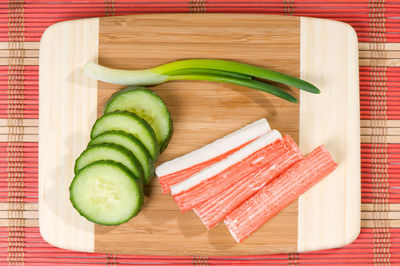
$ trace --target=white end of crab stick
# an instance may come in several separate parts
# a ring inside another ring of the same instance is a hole
[[[271,130],[266,118],[262,118],[250,124],[215,141],[189,153],[185,155],[164,163],[158,166],[155,171],[158,177],[164,176],[190,167],[196,165],[227,152],[264,134]]]
[[[282,138],[280,133],[276,130],[272,130],[267,133],[261,136],[246,146],[224,159],[196,173],[187,179],[171,187],[171,191],[172,195],[178,194],[188,190],[205,181],[215,176],[219,173],[241,161],[255,152],[278,139]]]
[[[163,176],[185,169],[208,160],[209,159],[217,156],[231,150],[264,134],[271,130],[271,129],[266,118],[262,118],[228,135],[187,154],[162,164],[156,168],[156,172],[157,176]]]

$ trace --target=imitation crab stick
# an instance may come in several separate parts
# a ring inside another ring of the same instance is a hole
[[[174,199],[178,204],[182,212],[192,209],[196,205],[221,192],[247,176],[257,169],[258,163],[261,164],[266,155],[263,153],[259,154],[258,151],[282,137],[277,130],[272,130],[224,159],[212,165],[193,175],[187,179],[171,187],[171,192]]]
[[[263,118],[252,123],[228,135],[185,155],[164,163],[157,167],[156,172],[164,193],[170,193],[170,186],[178,183],[188,178],[195,173],[225,158],[260,136],[270,131],[270,127],[266,119]]]
[[[322,145],[315,149],[303,159],[299,161],[281,175],[268,184],[228,215],[225,219],[225,223],[233,237],[237,242],[241,242],[255,231],[281,210],[333,171],[337,166],[327,149]]]
[[[256,152],[255,156],[263,159],[249,166],[254,171],[247,175],[242,179],[226,189],[196,206],[194,210],[208,229],[210,229],[216,225],[221,221],[238,206],[253,195],[265,185],[278,176],[303,157],[298,147],[294,141],[290,136],[286,135],[283,139],[279,139],[262,149]]]

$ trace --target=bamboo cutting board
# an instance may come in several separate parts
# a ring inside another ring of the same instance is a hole
[[[360,143],[357,36],[348,24],[320,19],[245,14],[152,14],[142,15],[86,19],[59,23],[47,29],[41,41],[40,57],[39,188],[40,229],[43,238],[55,246],[81,251],[150,255],[192,255],[201,256],[262,254],[305,251],[338,247],[352,242],[358,235],[360,228]],[[282,211],[241,244],[236,244],[223,223],[208,232],[194,212],[180,213],[170,195],[163,195],[156,177],[145,189],[146,196],[143,211],[128,223],[111,227],[95,225],[82,218],[72,207],[69,201],[68,187],[73,177],[73,162],[87,146],[91,126],[102,111],[107,98],[122,87],[95,81],[83,75],[81,69],[89,59],[110,67],[140,69],[184,58],[215,58],[235,60],[262,66],[305,79],[321,89],[321,95],[313,95],[290,88],[285,88],[300,98],[300,104],[292,104],[265,93],[233,85],[190,81],[167,83],[153,88],[165,101],[172,114],[175,132],[168,148],[159,159],[158,163],[175,158],[240,128],[262,117],[266,117],[272,127],[284,134],[289,134],[298,142],[304,154],[324,143],[340,166],[334,172]]]

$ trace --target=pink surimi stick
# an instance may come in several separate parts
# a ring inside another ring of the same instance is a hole
[[[315,149],[303,159],[299,161],[278,177],[268,184],[228,215],[225,219],[225,223],[234,239],[239,243],[245,239],[280,211],[321,180],[332,172],[337,166],[327,149],[322,145]]]
[[[171,192],[171,188],[170,187],[188,178],[194,174],[211,165],[223,159],[237,151],[242,148],[254,140],[251,140],[237,147],[222,154],[212,158],[208,160],[185,169],[159,177],[159,181],[161,185],[162,190],[164,194]]]
[[[263,118],[252,123],[228,135],[202,147],[185,155],[164,163],[157,167],[156,172],[163,191],[165,193],[170,193],[170,187],[188,178],[203,169],[221,160],[232,154],[262,135],[270,131],[270,127],[266,119]]]
[[[193,175],[189,178],[171,187],[171,192],[174,199],[178,204],[182,212],[189,210],[201,202],[217,194],[238,182],[249,175],[252,175],[266,159],[274,149],[284,151],[284,146],[281,139],[281,145],[274,145],[272,150],[266,146],[281,138],[280,132],[272,130],[226,158],[212,165]]]
[[[216,195],[208,199],[194,207],[194,211],[200,218],[207,228],[210,229],[216,225],[221,221],[238,206],[253,195],[265,185],[281,174],[303,157],[296,143],[290,136],[286,135],[283,139],[279,139],[268,145],[263,149],[256,152],[255,156],[259,156],[263,159],[256,164],[256,169],[242,179]]]

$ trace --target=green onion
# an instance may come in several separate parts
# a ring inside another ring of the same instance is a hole
[[[194,68],[189,68],[185,69],[181,69],[170,71],[163,74],[166,75],[170,76],[194,74],[205,75],[210,75],[208,74],[214,75],[218,75],[227,76],[235,78],[248,79],[252,79],[252,76],[244,74],[228,71],[214,69]]]
[[[260,80],[254,80],[253,77],[280,83],[298,88],[305,91],[313,93],[320,93],[319,89],[313,85],[305,81],[282,73],[251,65],[226,60],[206,59],[191,59],[189,60],[181,60],[169,63],[148,69],[140,70],[126,70],[114,69],[102,66],[92,62],[88,62],[84,68],[84,73],[89,76],[104,82],[125,85],[155,85],[174,80],[202,80],[235,84],[267,92],[291,102],[297,102],[297,99],[285,91]]]
[[[182,60],[169,63],[152,68],[152,71],[162,74],[178,69],[192,68],[193,67],[198,68],[215,69],[239,73],[248,75],[263,79],[281,83],[298,88],[305,91],[313,93],[320,93],[319,89],[313,85],[303,80],[278,72],[255,66],[237,62],[225,60],[211,59],[190,59],[188,60]]]
[[[293,96],[286,92],[278,88],[268,84],[256,80],[242,79],[237,78],[233,77],[216,75],[199,75],[194,74],[190,75],[182,75],[170,76],[168,80],[203,80],[217,82],[229,83],[251,88],[269,93],[294,103],[297,103],[297,99]]]

